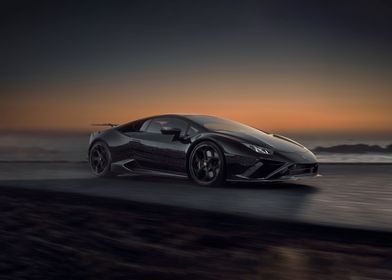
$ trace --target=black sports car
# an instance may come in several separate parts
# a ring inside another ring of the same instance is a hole
[[[288,138],[279,135],[269,134],[237,122],[213,116],[184,114],[171,114],[150,117],[134,121],[97,132],[91,133],[88,155],[89,161],[92,171],[98,176],[107,176],[126,173],[188,176],[201,185],[215,185],[225,181],[250,181],[261,182],[280,181],[305,177],[318,176],[318,165],[314,154],[300,144]]]

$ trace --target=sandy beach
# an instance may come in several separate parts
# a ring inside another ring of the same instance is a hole
[[[93,178],[86,163],[46,162],[1,162],[0,167],[0,242],[2,249],[0,256],[0,275],[4,279],[234,279],[313,279],[316,272],[318,279],[392,279],[391,261],[392,243],[391,199],[392,195],[391,164],[322,164],[320,170],[323,177],[291,183],[269,184],[228,184],[215,188],[201,187],[185,179],[157,177],[122,177],[106,179]]]
[[[75,193],[110,198],[118,198],[124,200],[173,206],[260,218],[334,226],[392,231],[392,221],[391,217],[392,209],[392,164],[321,164],[320,171],[322,177],[305,180],[299,180],[291,183],[269,184],[227,184],[217,188],[201,187],[185,179],[157,177],[121,177],[105,179],[93,177],[87,164],[82,162],[78,163],[4,163],[0,164],[0,187],[26,188],[36,190],[46,190]]]
[[[269,221],[204,211],[127,201],[116,199],[91,197],[78,194],[9,188],[0,188],[0,207],[1,211],[0,240],[2,251],[0,255],[0,273],[2,279],[275,279],[313,279],[316,272],[318,279],[391,279],[392,237],[389,233]]]

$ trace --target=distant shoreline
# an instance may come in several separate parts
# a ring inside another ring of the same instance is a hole
[[[319,146],[311,150],[316,154],[326,153],[349,154],[392,154],[392,144],[389,145],[385,147],[385,148],[378,145],[358,144],[343,144],[339,145],[336,145],[328,147]]]

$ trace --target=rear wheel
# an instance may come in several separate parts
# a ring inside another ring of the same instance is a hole
[[[225,165],[224,160],[224,156],[219,147],[215,143],[208,141],[197,144],[190,154],[188,168],[189,166],[189,173],[192,179],[196,182],[201,185],[208,186],[215,186],[221,184],[224,180]]]
[[[113,176],[114,175],[111,171],[110,169],[111,165],[111,154],[109,149],[106,143],[102,142],[96,142],[92,147],[90,151],[89,157],[89,161],[91,169],[96,176],[103,177]]]

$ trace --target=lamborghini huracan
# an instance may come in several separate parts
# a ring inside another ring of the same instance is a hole
[[[214,116],[187,114],[171,114],[148,117],[120,125],[111,125],[110,128],[92,133],[89,142],[88,157],[92,172],[98,176],[111,176],[121,174],[158,175],[187,176],[200,185],[211,186],[227,181],[269,182],[318,176],[318,164],[313,153],[302,145],[286,137],[274,134],[270,134],[238,122]]]

